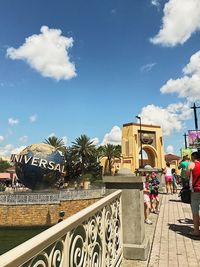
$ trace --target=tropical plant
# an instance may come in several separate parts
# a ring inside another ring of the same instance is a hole
[[[116,146],[112,144],[106,144],[108,145],[100,146],[98,149],[100,158],[105,157],[107,158],[109,173],[109,175],[112,175],[112,167],[114,163],[115,159],[116,158],[120,158],[121,156],[121,146],[119,145]]]
[[[87,171],[88,166],[89,162],[89,157],[93,156],[97,154],[95,145],[93,143],[88,136],[84,135],[82,135],[74,140],[76,141],[72,143],[72,148],[75,154],[76,155],[77,155],[80,161],[81,165],[81,175],[83,176]]]
[[[75,153],[71,147],[68,147],[65,152],[64,157],[65,155],[65,165],[66,173],[65,180],[68,181],[73,181],[79,179],[79,178],[81,174],[81,163],[78,156]]]
[[[45,139],[44,143],[47,144],[48,144],[54,147],[58,150],[59,150],[64,153],[66,151],[66,147],[64,142],[63,139],[60,139],[55,136],[51,136],[53,137],[49,137],[48,139]]]
[[[6,187],[6,185],[2,183],[0,183],[0,192],[1,192],[5,191]]]
[[[0,172],[5,172],[6,170],[7,169],[11,167],[12,166],[8,161],[4,160],[0,160]]]

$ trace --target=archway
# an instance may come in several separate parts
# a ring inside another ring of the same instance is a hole
[[[122,168],[130,168],[133,172],[137,169],[142,165],[150,165],[153,167],[160,169],[164,168],[166,166],[164,156],[163,140],[161,127],[157,125],[151,125],[131,123],[123,124],[122,135]],[[145,158],[143,158],[143,164],[141,164],[141,153],[140,155],[141,145],[142,147]]]
[[[155,167],[157,167],[157,153],[153,147],[146,145],[144,146],[143,144],[143,151],[142,149],[143,157],[143,166],[149,165],[154,168]],[[139,159],[139,164],[141,167],[141,159]],[[141,157],[141,152],[139,153]],[[139,158],[141,158],[140,156]]]

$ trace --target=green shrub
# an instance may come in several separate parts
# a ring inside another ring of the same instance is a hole
[[[5,185],[0,183],[0,192],[1,192],[5,191],[6,187]]]

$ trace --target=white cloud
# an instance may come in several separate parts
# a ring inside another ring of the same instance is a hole
[[[101,145],[105,145],[109,143],[112,144],[116,145],[120,144],[121,145],[122,132],[120,128],[118,126],[114,126],[109,133],[106,133],[104,137]]]
[[[8,122],[10,125],[16,125],[20,122],[19,121],[18,119],[10,118],[9,117]]]
[[[22,150],[26,148],[26,146],[22,146],[14,148],[11,150],[11,154],[19,154]]]
[[[63,136],[62,139],[64,143],[65,146],[67,146],[68,140],[67,136]]]
[[[166,83],[166,84],[161,87],[160,91],[163,93],[175,93],[179,96],[177,97],[185,98],[189,101],[192,102],[198,100],[200,100],[200,86],[199,88],[200,82],[200,51],[197,52],[191,56],[190,61],[183,69],[183,76],[174,80],[173,79],[169,79]]]
[[[166,153],[169,154],[173,154],[174,152],[174,147],[172,145],[168,145],[166,149]]]
[[[154,37],[149,40],[155,44],[160,44],[164,46],[174,46],[178,44],[182,44],[186,42],[191,36],[194,32],[200,29],[200,0],[170,0],[165,4],[164,11],[164,16],[162,20],[162,25],[158,34]],[[154,1],[155,3],[158,1]]]
[[[35,34],[25,39],[25,43],[18,48],[11,47],[7,49],[7,56],[14,60],[20,59],[25,61],[34,69],[38,71],[41,75],[45,77],[49,77],[53,78],[57,80],[66,79],[64,80],[70,79],[76,76],[76,72],[74,63],[70,62],[68,51],[73,45],[73,38],[69,38],[61,35],[62,34],[61,30],[57,29],[50,29],[46,26],[42,26],[40,30],[42,33],[37,35]]]
[[[109,12],[113,15],[115,15],[117,13],[117,9],[115,8],[111,9],[111,12]]]
[[[28,136],[25,135],[21,137],[20,136],[19,141],[21,143],[27,143],[28,140]]]
[[[144,124],[148,124],[157,125],[161,126],[164,135],[169,136],[172,132],[176,131],[178,132],[184,127],[184,123],[183,122],[191,117],[192,110],[190,108],[186,102],[186,104],[180,103],[176,103],[178,104],[170,104],[168,107],[164,108],[153,105],[149,105],[145,107],[144,106],[140,115],[142,120],[143,125]]]
[[[5,138],[3,137],[5,136],[0,136],[0,142],[3,142]]]
[[[48,138],[51,137],[56,137],[56,134],[54,133],[50,133],[52,134],[49,134]]]
[[[92,139],[91,140],[93,144],[94,145],[98,145],[99,143],[99,139],[96,137]]]
[[[35,113],[33,116],[32,114],[29,118],[29,121],[32,123],[36,121],[37,119],[37,115]]]
[[[0,86],[3,87],[14,87],[14,84],[10,82],[5,82],[7,81],[3,82],[0,82]]]
[[[159,7],[160,5],[159,0],[151,0],[151,4],[154,6]]]
[[[10,157],[12,153],[13,154],[19,154],[25,147],[26,146],[14,147],[12,144],[8,144],[2,147],[0,147],[0,158],[1,156],[6,157]]]
[[[147,72],[151,71],[151,69],[157,64],[155,63],[149,63],[147,64],[142,66],[140,69],[141,72]]]

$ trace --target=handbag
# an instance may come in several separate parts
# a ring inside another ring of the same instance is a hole
[[[191,191],[189,187],[188,188],[184,187],[186,188],[182,188],[179,195],[180,195],[181,199],[182,202],[185,203],[190,204],[191,202]]]
[[[184,203],[191,204],[191,189],[189,187],[185,187],[181,189],[179,196],[181,197],[181,201]],[[200,177],[200,175],[199,175],[196,180],[193,186],[193,188],[194,188],[196,184]]]

